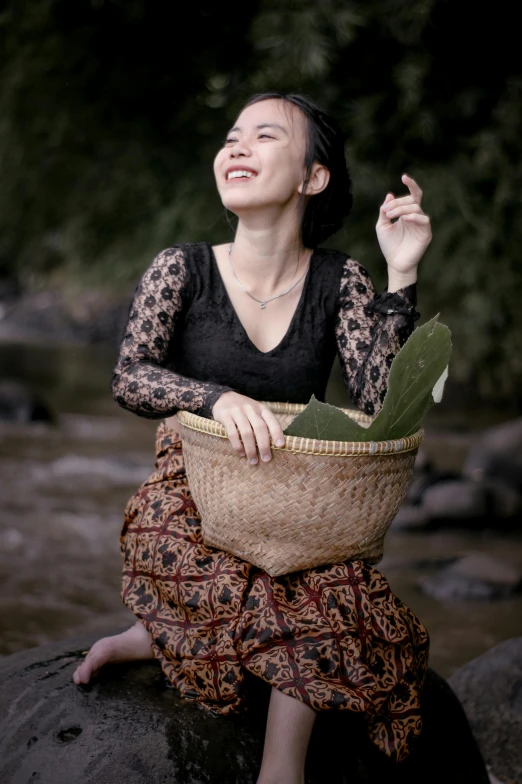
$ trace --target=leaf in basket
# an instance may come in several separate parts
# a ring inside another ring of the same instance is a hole
[[[381,409],[369,426],[360,425],[337,407],[318,401],[313,395],[305,409],[296,416],[284,431],[286,435],[345,441],[375,441],[395,439],[411,435],[418,430],[426,413],[435,402],[440,402],[445,381],[448,375],[448,367],[451,354],[451,332],[446,326],[437,322],[438,315],[415,330],[394,358],[390,370],[386,395]]]
[[[448,376],[448,372],[449,368],[448,369],[448,365],[439,379],[433,388],[432,393],[434,400],[437,403],[441,401],[443,392],[444,384]]]
[[[319,439],[344,441],[366,440],[360,436],[360,431],[366,432],[364,428],[359,425],[339,408],[319,401],[313,395],[304,410],[298,414],[294,418],[284,431],[284,435],[288,435]]]
[[[452,347],[451,340],[451,333],[447,326],[437,323],[438,314],[425,324],[415,329],[393,360],[390,370],[386,395],[381,409],[366,432],[366,438],[370,440],[382,440],[402,438],[415,433],[419,428],[427,412],[435,402],[441,402],[443,385],[447,376]]]

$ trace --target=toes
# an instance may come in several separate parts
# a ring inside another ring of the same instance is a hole
[[[90,668],[85,666],[85,662],[77,668],[73,675],[73,679],[76,685],[79,685],[88,683],[90,678]]]
[[[87,684],[91,678],[97,673],[99,668],[95,669],[96,662],[96,658],[89,652],[83,662],[78,666],[73,674],[73,680],[76,685]]]
[[[80,671],[82,667],[85,660],[77,666],[73,673],[72,678],[75,684],[78,685],[80,684]]]
[[[119,635],[98,640],[88,652],[85,658],[73,673],[73,680],[76,685],[87,684],[93,676],[95,676],[103,665],[110,662],[154,658],[151,643],[152,637],[139,621],[134,627]]]

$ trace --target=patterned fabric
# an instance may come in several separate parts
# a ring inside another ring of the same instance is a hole
[[[162,421],[157,429],[155,471],[128,500],[121,537],[123,565],[122,599],[152,634],[154,653],[167,677],[186,699],[196,702],[216,716],[249,709],[245,674],[250,673],[317,710],[350,710],[364,717],[370,739],[391,758],[399,762],[408,756],[421,729],[420,696],[428,661],[429,635],[419,619],[391,591],[385,577],[373,567],[361,561],[350,561],[271,578],[266,572],[226,552],[206,546],[202,538],[200,518],[187,482],[179,433]]]
[[[257,400],[308,403],[312,395],[322,402],[334,360],[338,353],[346,388],[358,408],[371,415],[377,413],[383,402],[392,360],[412,332],[416,318],[416,283],[394,292],[377,293],[368,272],[360,263],[337,251],[319,248],[313,252],[297,306],[287,331],[278,345],[268,352],[261,352],[249,338],[232,304],[210,245],[203,242],[175,246],[159,253],[144,274],[135,290],[112,378],[112,393],[119,405],[145,418],[167,418],[182,408],[211,419],[213,405],[224,392],[233,390]],[[265,315],[270,319],[270,302]]]

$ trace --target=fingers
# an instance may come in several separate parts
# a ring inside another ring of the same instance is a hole
[[[421,207],[416,203],[410,203],[390,209],[386,214],[389,219],[393,219],[398,218],[402,216],[404,217],[409,214],[424,214]]]
[[[278,446],[284,446],[285,442],[285,436],[283,430],[279,421],[273,412],[267,408],[262,408],[260,414],[268,426],[273,442]]]
[[[261,460],[265,462],[270,460],[271,458],[270,433],[264,420],[257,412],[253,413],[250,420],[255,436]],[[258,458],[254,455],[256,458],[256,463]]]
[[[240,456],[244,456],[246,454],[237,429],[234,420],[231,415],[222,414],[220,422],[226,427],[227,435],[233,448]]]
[[[238,409],[235,413],[235,423],[239,431],[242,440],[245,453],[249,462],[253,464],[258,462],[257,457],[256,440],[250,419],[250,414],[247,416],[244,409]]]
[[[391,220],[392,219],[388,218],[387,211],[388,206],[392,201],[394,199],[394,195],[392,193],[388,193],[383,203],[380,208],[379,213],[377,224],[377,228],[391,224]]]
[[[257,448],[263,462],[272,459],[271,444],[271,439],[276,446],[285,446],[285,437],[280,423],[275,415],[268,407],[257,401],[231,391],[220,396],[213,407],[213,415],[216,420],[221,422],[227,431],[227,435],[233,448],[239,455],[247,457],[249,463],[254,464],[258,462]]]
[[[403,174],[401,178],[402,181],[408,188],[415,201],[419,204],[421,203],[423,192],[414,179],[407,174]]]
[[[403,214],[402,219],[411,222],[416,223],[420,225],[426,225],[430,223],[430,217],[424,214],[411,213],[404,215]]]
[[[284,434],[279,422],[273,413],[268,408],[261,408],[259,414],[252,405],[241,408],[237,408],[220,418],[226,428],[229,439],[236,452],[241,456],[245,456],[251,465],[258,463],[257,448],[262,462],[267,462],[272,458],[270,436],[277,446],[283,446],[285,442]]]
[[[276,445],[283,446],[285,442],[285,437],[281,426],[277,418],[269,408],[261,407],[259,412],[254,409],[248,412],[250,419],[250,423],[252,427],[262,461],[267,462],[272,458],[271,449],[270,436]],[[253,459],[250,459],[251,464]],[[254,458],[256,457],[254,452]]]
[[[414,198],[410,195],[402,197],[396,198],[386,199],[383,205],[386,212],[389,213],[389,211],[394,209],[397,207],[409,204],[415,204],[417,203]]]
[[[422,191],[414,179],[405,173],[400,180],[408,187],[410,194],[396,199],[392,193],[388,193],[383,203],[380,208],[379,217],[376,228],[380,228],[391,225],[392,221],[401,217],[407,220],[423,224],[429,223],[429,219],[420,221],[415,221],[411,216],[415,215],[424,216],[424,213],[421,207]]]

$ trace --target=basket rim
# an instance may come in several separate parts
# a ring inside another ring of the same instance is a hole
[[[373,455],[386,454],[397,454],[414,450],[418,448],[424,438],[424,430],[421,428],[413,434],[399,439],[379,441],[337,441],[285,435],[285,445],[277,447],[270,438],[270,447],[275,450],[296,453],[337,456],[353,456],[365,454]],[[218,421],[201,416],[185,410],[176,411],[176,417],[181,426],[224,439],[229,439],[225,426]],[[274,413],[297,414],[304,410],[307,404],[269,401],[259,401],[264,405],[271,409]],[[359,410],[338,407],[345,413],[356,421],[371,423],[372,417]]]

